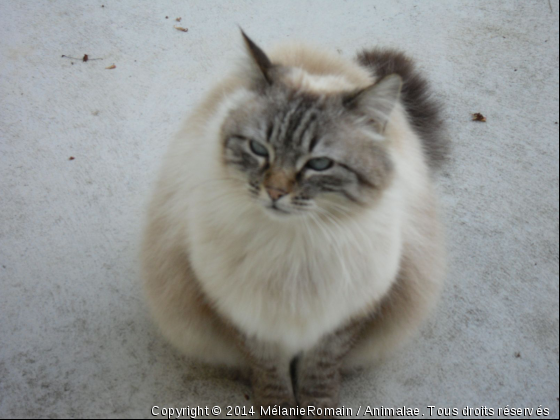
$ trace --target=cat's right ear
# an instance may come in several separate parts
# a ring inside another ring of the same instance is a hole
[[[274,67],[270,60],[264,52],[248,37],[241,28],[241,32],[244,39],[247,50],[251,57],[252,64],[257,71],[262,75],[268,84],[272,84],[271,72]]]
[[[383,131],[393,109],[398,102],[403,83],[402,78],[396,74],[390,74],[369,87],[357,92],[355,92],[343,99],[344,105],[349,109],[354,109],[372,117],[374,121],[381,131]]]

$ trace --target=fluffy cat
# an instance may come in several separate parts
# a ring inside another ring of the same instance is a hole
[[[286,45],[266,54],[243,33],[248,55],[242,64],[220,82],[190,117],[169,148],[149,211],[142,255],[148,301],[164,336],[186,355],[203,361],[245,369],[250,375],[256,406],[336,408],[342,370],[368,365],[390,352],[417,328],[436,301],[444,275],[445,259],[442,235],[432,183],[432,172],[444,158],[447,150],[438,104],[431,96],[426,82],[406,56],[390,50],[363,51],[355,61],[300,45]]]

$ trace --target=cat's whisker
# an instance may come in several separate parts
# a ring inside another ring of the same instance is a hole
[[[228,181],[236,183],[241,183],[241,181],[237,179],[232,177],[227,177],[229,178],[219,178],[211,179],[203,181],[189,189],[188,192],[192,192],[197,189],[207,185],[207,184],[212,183],[222,183]]]

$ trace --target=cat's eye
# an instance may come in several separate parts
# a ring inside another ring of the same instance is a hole
[[[323,157],[321,158],[317,158],[311,159],[306,163],[306,167],[316,171],[323,171],[328,169],[333,166],[333,162],[331,159]]]
[[[251,140],[249,144],[250,146],[251,151],[255,154],[259,156],[266,157],[270,156],[269,155],[268,149],[263,145],[257,141]]]

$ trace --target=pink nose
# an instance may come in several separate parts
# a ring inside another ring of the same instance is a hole
[[[287,192],[283,190],[275,188],[266,188],[266,190],[272,201],[276,201],[282,197],[287,194]]]

